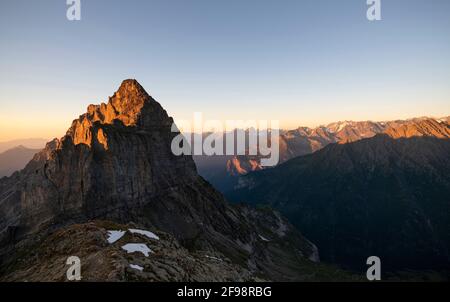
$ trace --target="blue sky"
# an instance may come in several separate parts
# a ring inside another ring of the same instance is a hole
[[[205,119],[278,119],[284,128],[294,128],[301,125],[313,126],[338,120],[383,120],[427,115],[438,116],[450,115],[450,0],[382,0],[382,21],[370,22],[366,19],[366,0],[266,0],[159,0],[155,1],[81,0],[81,21],[67,21],[65,0],[1,0],[0,6],[0,141],[14,138],[62,136],[72,119],[85,112],[87,104],[105,102],[125,78],[136,78],[167,110],[176,119],[191,119],[194,111],[202,111]]]

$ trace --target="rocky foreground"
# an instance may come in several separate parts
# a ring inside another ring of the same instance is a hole
[[[14,254],[3,263],[1,281],[13,281],[42,282],[55,281],[62,282],[67,281],[66,273],[70,266],[66,264],[68,255],[75,255],[81,259],[81,281],[134,282],[178,282],[182,281],[195,282],[224,282],[235,281],[239,282],[270,281],[267,275],[255,273],[255,271],[237,263],[215,250],[189,250],[170,234],[158,231],[152,232],[138,228],[133,222],[125,225],[107,221],[96,221],[83,224],[75,224],[60,229],[49,235],[37,234],[33,240],[23,241],[17,244]],[[358,280],[339,269],[314,263],[299,256],[297,260],[301,265],[302,269],[298,273],[298,278],[304,281],[317,281]],[[267,248],[274,248],[265,238],[263,241]],[[282,240],[277,240],[277,244],[283,246]]]

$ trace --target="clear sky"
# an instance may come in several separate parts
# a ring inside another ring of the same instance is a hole
[[[294,128],[301,125],[313,126],[338,120],[384,120],[427,115],[436,116],[450,115],[450,0],[382,0],[382,21],[370,22],[366,19],[366,0],[145,0],[81,0],[81,21],[67,21],[65,0],[0,0],[0,141],[31,137],[61,137],[77,115],[84,113],[88,104],[104,101],[115,91],[123,79],[136,78],[152,96],[160,102],[175,119],[191,119],[194,111],[202,111],[205,119],[278,119],[283,128]]]

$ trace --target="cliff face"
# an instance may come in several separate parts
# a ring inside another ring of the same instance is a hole
[[[425,118],[423,119],[418,119],[412,120],[406,123],[393,122],[388,125],[387,129],[383,132],[391,137],[396,139],[400,138],[421,137],[434,137],[442,139],[450,139],[450,125],[447,118],[440,121],[433,119]]]
[[[28,231],[36,230],[42,225],[59,220],[83,218],[108,217],[127,219],[130,214],[128,209],[143,206],[149,203],[149,199],[162,195],[170,195],[170,189],[200,180],[196,175],[195,165],[189,157],[177,157],[172,154],[170,148],[171,139],[177,133],[171,133],[170,128],[173,121],[156,101],[152,99],[136,81],[130,80],[124,82],[107,104],[89,105],[87,113],[74,120],[66,135],[60,140],[54,140],[30,162],[19,176],[16,191],[21,192],[12,197],[20,204],[20,225]]]
[[[174,156],[170,149],[172,138],[179,133],[171,132],[172,120],[161,106],[134,80],[126,80],[106,104],[88,106],[87,112],[74,121],[64,137],[47,144],[46,148],[35,156],[25,169],[9,178],[0,180],[0,230],[6,250],[16,243],[29,235],[55,230],[73,223],[83,223],[90,220],[105,219],[125,223],[132,221],[146,227],[151,227],[171,234],[188,249],[217,251],[235,263],[263,274],[274,280],[288,280],[301,278],[300,259],[317,261],[317,250],[281,217],[269,211],[262,212],[247,208],[230,206],[217,191],[197,174],[194,162],[190,156]],[[271,239],[265,242],[260,236]]]

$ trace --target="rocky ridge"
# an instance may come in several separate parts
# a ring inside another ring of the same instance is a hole
[[[313,153],[325,147],[330,144],[337,143],[342,144],[354,142],[363,139],[373,137],[378,134],[384,133],[393,138],[424,137],[450,138],[450,126],[448,118],[438,119],[427,117],[381,122],[363,121],[359,122],[349,121],[336,122],[327,125],[314,128],[302,127],[292,130],[281,130],[278,138],[280,155],[279,164],[287,161],[293,158]],[[240,155],[238,156],[198,156],[194,158],[201,174],[217,188],[224,193],[233,189],[237,184],[237,178],[250,172],[265,169],[260,165],[261,155]]]

